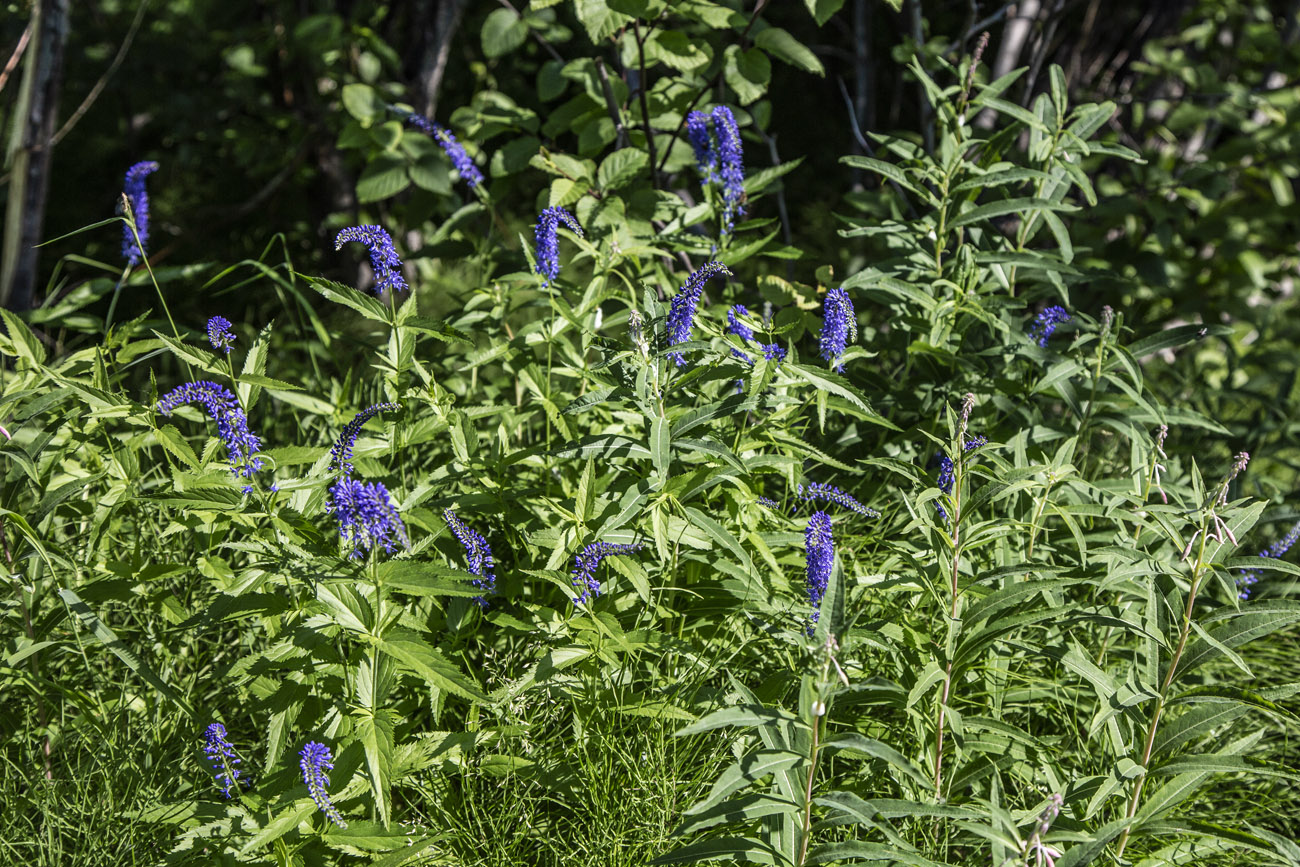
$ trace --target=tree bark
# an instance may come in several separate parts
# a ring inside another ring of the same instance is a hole
[[[32,9],[32,44],[29,48],[7,158],[11,170],[3,239],[0,243],[0,305],[16,311],[32,307],[37,277],[38,257],[49,177],[66,39],[68,34],[69,0],[37,0]]]

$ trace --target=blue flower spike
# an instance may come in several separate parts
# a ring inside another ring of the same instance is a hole
[[[160,167],[156,161],[142,161],[134,164],[126,171],[123,191],[128,200],[136,229],[134,234],[128,224],[123,225],[123,244],[122,253],[128,265],[134,266],[144,259],[150,232],[150,207],[145,178]],[[138,234],[138,245],[136,240]]]
[[[1056,305],[1045,309],[1039,314],[1031,325],[1029,331],[1030,339],[1035,340],[1040,347],[1047,348],[1049,339],[1060,324],[1070,321],[1072,316],[1062,307]]]
[[[848,292],[841,287],[828,291],[823,306],[823,325],[819,337],[820,356],[832,364],[835,372],[843,372],[844,368],[841,358],[849,342],[856,341],[857,335],[856,317]]]
[[[210,318],[207,323],[207,333],[208,339],[213,348],[222,351],[228,355],[236,338],[232,331],[232,323],[227,319],[218,315]]]
[[[406,528],[388,490],[379,482],[365,483],[349,477],[341,477],[328,489],[327,510],[334,515],[339,527],[339,534],[345,548],[351,548],[351,557],[358,558],[364,553],[380,548],[391,555],[399,546],[406,548],[410,543]]]
[[[547,286],[558,277],[560,269],[558,249],[558,227],[562,223],[580,238],[584,236],[583,231],[575,217],[563,208],[558,206],[545,208],[538,217],[535,228],[536,272],[544,277],[544,286]]]
[[[331,450],[330,471],[350,475],[353,471],[352,459],[354,446],[362,428],[366,422],[383,412],[400,409],[399,403],[385,402],[373,405],[361,411],[343,429]]]
[[[376,281],[373,290],[376,295],[382,295],[385,290],[392,292],[404,291],[409,288],[402,275],[402,263],[394,247],[392,239],[388,232],[378,225],[362,225],[343,229],[336,238],[336,251],[341,249],[345,243],[356,242],[364,244],[368,250]]]
[[[300,766],[303,780],[308,789],[310,795],[321,811],[339,828],[347,828],[347,823],[331,800],[328,791],[330,781],[326,771],[333,769],[333,759],[331,751],[326,745],[313,741],[306,744],[300,753]]]
[[[239,769],[235,767],[241,762],[228,738],[224,725],[214,722],[208,726],[205,732],[205,743],[203,750],[212,766],[217,783],[221,785],[224,797],[228,799],[232,797],[232,793],[239,785],[247,782]]]
[[[179,406],[194,403],[201,405],[217,425],[219,437],[227,448],[232,473],[249,479],[263,467],[263,461],[253,456],[261,447],[261,439],[249,430],[245,414],[234,394],[219,384],[207,381],[198,381],[181,385],[162,397],[157,404],[157,411],[167,417]]]
[[[433,138],[440,145],[451,160],[461,179],[472,189],[483,183],[483,175],[450,130],[417,114],[411,114],[406,117],[407,125],[419,130]]]
[[[812,608],[811,620],[814,624],[819,620],[821,602],[827,589],[832,571],[835,552],[831,519],[825,512],[815,511],[810,518],[805,531],[806,581],[806,588]]]
[[[495,590],[494,559],[489,545],[485,537],[465,525],[451,509],[445,509],[443,513],[444,520],[464,549],[467,562],[467,571],[477,576],[472,582],[475,587],[485,591],[484,596],[474,597],[474,601],[484,608],[488,607],[485,595],[491,595]]]
[[[712,261],[705,264],[691,274],[682,288],[672,299],[670,311],[667,318],[667,341],[670,346],[690,341],[697,309],[704,285],[712,277],[722,275],[731,276],[732,272],[720,262]],[[686,358],[679,352],[672,352],[668,354],[680,366],[686,365]]]
[[[594,596],[598,596],[600,592],[600,583],[595,573],[605,557],[636,552],[643,547],[641,543],[619,544],[603,542],[594,542],[586,546],[575,558],[572,580],[574,587],[580,591],[574,603],[584,603]]]

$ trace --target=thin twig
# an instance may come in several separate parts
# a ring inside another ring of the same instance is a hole
[[[141,0],[135,16],[112,62],[77,108],[52,137],[48,146],[53,147],[74,127],[95,102],[110,79],[121,65],[142,21],[148,5],[148,0]]]
[[[0,89],[2,89],[18,63],[28,44],[31,34],[31,25],[29,21],[20,37],[18,43],[0,75]]]
[[[529,27],[528,32],[555,60],[564,63],[563,58],[553,46],[548,42],[536,31]],[[500,4],[514,12],[522,22],[523,18],[522,14],[515,8],[509,0],[499,0]]]
[[[640,30],[639,21],[634,20],[634,36],[636,41],[638,58],[638,94],[648,151],[652,186],[658,190],[658,172],[655,167],[657,163],[657,157],[656,148],[650,122],[650,118],[646,93],[647,89],[645,57],[644,56],[644,41]]]
[[[614,96],[606,67],[602,58],[597,57],[595,62],[608,112],[615,125],[616,135],[616,143],[619,148],[625,147],[629,142],[627,131],[618,106]],[[653,155],[650,162],[653,163]]]

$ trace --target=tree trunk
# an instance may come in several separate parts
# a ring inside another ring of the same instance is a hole
[[[0,306],[21,311],[32,306],[37,278],[38,252],[36,244],[40,243],[51,162],[51,142],[55,129],[66,38],[68,33],[69,0],[37,0],[32,9],[32,44],[29,48],[6,161],[11,169],[3,239],[0,243]]]

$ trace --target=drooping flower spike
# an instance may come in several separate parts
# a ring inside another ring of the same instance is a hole
[[[544,276],[544,285],[548,285],[557,278],[560,270],[557,230],[561,222],[579,237],[583,237],[583,231],[575,217],[562,207],[555,206],[544,209],[538,217],[535,228],[536,272]]]
[[[682,288],[672,299],[670,311],[667,318],[667,341],[669,345],[676,345],[690,340],[697,308],[704,284],[712,277],[720,275],[730,276],[732,272],[720,262],[712,261],[705,264],[691,274]],[[681,352],[671,352],[668,356],[674,359],[679,366],[683,366],[687,363]]]
[[[864,506],[853,497],[835,486],[822,483],[813,482],[805,486],[801,484],[797,486],[798,496],[805,501],[812,502],[822,500],[834,503],[842,507],[869,517],[879,517],[879,513],[875,510]]]
[[[326,745],[313,741],[306,744],[300,753],[300,766],[303,780],[307,787],[310,795],[322,812],[336,825],[341,828],[347,828],[347,823],[331,800],[328,791],[330,781],[326,771],[333,769],[333,759],[331,751]]]
[[[603,560],[607,556],[632,553],[643,548],[642,543],[618,544],[603,542],[596,542],[587,545],[575,558],[572,580],[574,587],[580,591],[574,602],[585,603],[593,596],[598,596],[600,591],[600,583],[595,573]]]
[[[1260,552],[1259,557],[1267,559],[1279,559],[1289,551],[1300,538],[1300,522],[1297,522],[1284,537],[1276,541],[1266,549]],[[1254,586],[1262,575],[1262,570],[1254,568],[1242,569],[1236,581],[1239,592],[1239,597],[1242,601],[1249,599]]]
[[[207,325],[207,334],[209,341],[213,348],[223,351],[228,355],[236,338],[232,331],[232,325],[230,321],[220,315],[209,318]]]
[[[806,577],[806,588],[812,608],[811,621],[815,623],[819,620],[821,602],[827,589],[832,571],[835,553],[831,519],[825,512],[817,511],[810,518],[805,531]]]
[[[339,535],[345,546],[352,549],[351,556],[356,557],[377,547],[390,554],[399,546],[410,547],[407,531],[389,492],[383,484],[378,482],[364,483],[349,477],[341,477],[328,489],[327,510],[334,515],[339,527]]]
[[[484,608],[488,605],[485,597],[492,594],[495,588],[494,559],[489,545],[484,536],[467,527],[451,509],[445,509],[443,513],[444,520],[465,551],[467,562],[467,571],[477,576],[472,582],[475,587],[485,591],[484,596],[474,597],[474,601]]]
[[[129,265],[134,266],[143,260],[149,239],[150,221],[150,207],[145,178],[160,167],[156,161],[141,161],[131,166],[126,172],[123,191],[127,197],[135,224],[136,230],[134,235],[129,224],[123,225],[123,256]],[[138,234],[139,243],[135,242]]]
[[[855,341],[857,337],[856,317],[848,292],[841,287],[828,291],[823,306],[823,326],[819,336],[820,356],[832,364],[836,372],[843,372],[844,366],[840,359],[850,341]]]
[[[756,341],[753,330],[748,324],[742,321],[739,317],[749,315],[746,306],[737,304],[730,308],[727,315],[728,325],[725,332],[737,335],[745,342]],[[763,352],[764,358],[770,361],[783,361],[786,356],[786,350],[776,343],[760,344],[759,348]],[[745,363],[752,366],[754,362],[748,354],[737,348],[731,347],[731,354]]]
[[[1029,337],[1037,342],[1039,346],[1045,348],[1049,339],[1060,324],[1070,321],[1071,317],[1067,310],[1059,306],[1053,306],[1045,309],[1036,317],[1029,330]]]
[[[235,396],[228,390],[219,384],[207,381],[198,381],[181,385],[162,397],[157,404],[157,411],[168,417],[178,406],[194,403],[201,405],[217,425],[219,437],[227,448],[232,473],[249,478],[263,467],[263,460],[252,456],[261,448],[260,438],[249,430],[245,414]]]
[[[228,739],[225,727],[221,724],[214,722],[208,726],[205,732],[205,744],[203,749],[216,775],[215,779],[222,787],[224,798],[230,799],[233,791],[238,785],[248,782],[242,778],[242,772],[236,767],[241,762]]]
[[[367,247],[376,281],[373,290],[376,295],[381,295],[386,290],[393,292],[404,291],[409,288],[402,275],[402,263],[394,247],[392,239],[388,232],[378,225],[362,225],[343,229],[336,238],[336,251],[341,249],[344,244],[350,242],[359,242]]]
[[[417,129],[434,138],[447,154],[462,179],[472,190],[484,181],[480,171],[450,130],[417,114],[409,114],[406,118],[407,125]]]
[[[331,451],[330,471],[348,475],[353,472],[352,458],[354,446],[362,428],[367,421],[383,412],[400,409],[399,403],[385,402],[370,406],[357,414],[352,421],[345,425]]]

